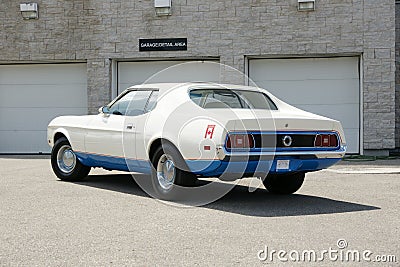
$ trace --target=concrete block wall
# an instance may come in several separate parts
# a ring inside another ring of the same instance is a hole
[[[395,88],[396,110],[395,114],[396,120],[396,128],[395,126],[396,131],[395,134],[396,148],[400,148],[400,1],[396,0],[395,13],[395,27],[396,31],[395,46],[395,63],[396,67],[395,78]]]
[[[246,57],[340,56],[347,55],[359,55],[362,60],[362,81],[364,149],[395,149],[395,139],[399,145],[399,127],[396,128],[396,110],[395,69],[395,3],[391,0],[316,0],[316,12],[297,12],[297,0],[229,0],[217,1],[173,0],[172,17],[156,17],[153,0],[45,0],[37,0],[40,16],[39,20],[23,21],[19,12],[19,1],[11,0],[2,0],[0,4],[0,63],[84,61],[88,64],[88,85],[89,109],[91,113],[96,112],[98,107],[108,102],[111,98],[111,60],[126,59],[168,59],[172,58],[185,59],[208,57],[220,57],[220,62],[245,72]],[[169,37],[188,37],[188,50],[171,52],[138,52],[138,38],[166,38]]]

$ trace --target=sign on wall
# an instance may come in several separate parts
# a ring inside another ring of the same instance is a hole
[[[139,39],[139,51],[186,51],[187,49],[187,38],[169,38],[165,39]]]

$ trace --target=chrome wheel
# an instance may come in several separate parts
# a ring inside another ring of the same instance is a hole
[[[165,190],[170,190],[172,187],[174,183],[176,175],[176,171],[175,166],[173,160],[171,156],[167,154],[163,154],[159,159],[157,165],[157,177],[159,185]]]
[[[58,150],[57,157],[57,165],[60,170],[61,171],[66,174],[67,174],[71,173],[74,169],[76,165],[76,156],[72,149],[70,145],[64,145]]]

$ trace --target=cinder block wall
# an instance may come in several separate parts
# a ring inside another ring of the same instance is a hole
[[[360,55],[362,59],[363,78],[362,83],[364,143],[364,149],[394,149],[398,134],[395,139],[395,3],[391,0],[316,0],[316,12],[297,12],[297,0],[229,0],[225,1],[205,0],[201,1],[189,0],[173,0],[173,15],[169,17],[156,17],[152,0],[69,0],[38,0],[40,16],[39,20],[31,21],[23,21],[18,10],[20,1],[4,0],[0,3],[0,61],[4,63],[17,62],[37,62],[86,61],[88,68],[88,90],[90,113],[111,99],[111,59],[179,58],[219,57],[221,62],[244,72],[245,65],[245,56],[262,56],[269,57],[292,56],[315,56]],[[138,52],[138,38],[188,37],[188,51],[172,52]]]
[[[396,85],[395,86],[395,96],[396,102],[395,100],[396,106],[395,105],[396,111],[395,115],[396,119],[396,130],[395,134],[396,138],[396,148],[400,148],[400,1],[396,0],[395,16],[396,39],[395,43],[396,47],[395,52],[396,50],[395,57],[396,66],[395,81]]]

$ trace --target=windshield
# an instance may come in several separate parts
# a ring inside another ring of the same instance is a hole
[[[223,108],[246,109],[256,109],[277,110],[276,106],[268,96],[261,92],[251,91],[238,90],[222,89],[195,89],[190,91],[190,96],[191,100],[199,106],[206,109],[215,108]]]

